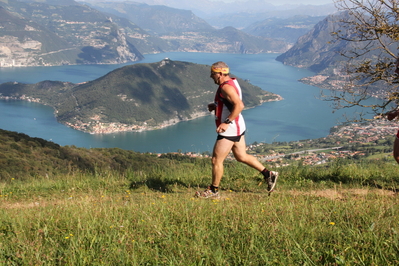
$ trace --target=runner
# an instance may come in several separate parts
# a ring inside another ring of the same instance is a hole
[[[237,161],[244,163],[262,173],[268,185],[268,193],[272,192],[276,184],[278,176],[278,172],[270,171],[263,166],[255,157],[246,153],[245,133],[246,127],[244,119],[241,113],[244,108],[242,100],[242,95],[240,86],[235,78],[231,78],[229,74],[229,68],[225,62],[217,62],[212,65],[210,76],[219,87],[216,93],[214,102],[208,105],[209,112],[215,112],[217,139],[213,149],[212,162],[212,184],[204,191],[196,191],[196,197],[204,198],[219,197],[219,185],[223,176],[224,168],[223,163],[230,151],[232,151]]]

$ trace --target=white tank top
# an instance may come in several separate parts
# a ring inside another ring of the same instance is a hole
[[[217,127],[226,120],[226,119],[231,113],[232,104],[225,98],[224,99],[220,89],[226,84],[228,84],[234,87],[241,100],[242,100],[242,93],[241,88],[236,79],[232,78],[232,79],[227,81],[220,85],[216,93],[215,98],[216,109],[215,114],[216,118],[215,122]],[[241,113],[231,123],[226,131],[222,133],[219,133],[219,135],[224,136],[240,136],[245,132],[246,128],[245,122],[243,117]]]

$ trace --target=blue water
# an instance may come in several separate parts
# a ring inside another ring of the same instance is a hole
[[[178,61],[185,61],[209,65],[217,61],[224,61],[229,64],[232,73],[244,79],[249,79],[251,83],[271,92],[281,95],[284,101],[266,103],[261,106],[242,112],[247,123],[246,143],[258,142],[289,141],[318,138],[327,136],[331,127],[343,120],[343,111],[333,113],[329,103],[319,99],[321,89],[298,82],[301,77],[312,76],[312,72],[287,66],[275,61],[277,54],[244,55],[232,54],[178,53],[163,53],[165,54],[147,55],[145,59],[137,63],[145,63],[158,62],[166,57]],[[58,123],[54,117],[52,108],[34,103],[18,101],[2,101],[0,103],[0,128],[27,134],[33,137],[39,137],[63,145],[74,145],[78,147],[115,147],[142,152],[174,152],[178,150],[196,152],[211,151],[216,135],[213,117],[209,116],[186,122],[182,122],[174,126],[159,130],[143,132],[131,132],[101,135],[93,135],[74,130]],[[128,64],[118,65],[91,65],[19,68],[0,68],[0,83],[12,81],[27,83],[34,83],[45,80],[69,81],[75,83],[96,79],[115,69]],[[349,110],[350,115],[355,110]]]

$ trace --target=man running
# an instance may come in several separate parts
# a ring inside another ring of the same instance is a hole
[[[212,162],[212,184],[204,191],[196,191],[196,197],[204,198],[219,197],[219,185],[223,176],[224,168],[223,163],[230,151],[232,151],[237,161],[244,163],[262,173],[268,185],[268,192],[272,192],[276,184],[278,176],[278,172],[270,171],[265,168],[255,157],[246,153],[246,145],[244,136],[246,128],[245,122],[241,113],[244,108],[242,100],[242,94],[240,86],[235,78],[231,78],[229,74],[229,68],[225,62],[217,62],[212,65],[210,76],[219,87],[216,93],[214,103],[208,104],[208,111],[215,112],[217,139],[213,149]]]

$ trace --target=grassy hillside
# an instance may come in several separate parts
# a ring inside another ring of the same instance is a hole
[[[96,174],[97,172],[112,171],[123,173],[128,169],[143,169],[151,165],[157,165],[161,160],[152,155],[146,155],[120,149],[116,148],[110,149],[89,149],[79,148],[72,146],[63,146],[38,138],[33,138],[21,133],[6,131],[0,129],[0,148],[2,151],[0,155],[0,180],[20,179],[41,178],[45,177],[50,178],[64,174],[72,174],[76,172]]]
[[[314,167],[297,164],[277,169],[280,173],[277,190],[269,196],[259,174],[246,166],[232,161],[227,161],[220,199],[200,200],[193,197],[195,190],[204,188],[210,181],[210,159],[194,159],[171,154],[161,158],[114,149],[80,149],[73,147],[61,147],[53,143],[11,132],[0,131],[2,177],[0,183],[0,264],[6,265],[239,265],[397,265],[399,261],[399,233],[397,192],[399,180],[397,176],[398,165],[391,159],[379,160],[339,160],[327,165]],[[37,169],[29,169],[30,165],[37,164]]]

